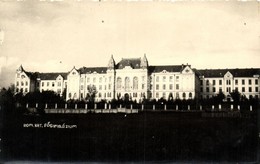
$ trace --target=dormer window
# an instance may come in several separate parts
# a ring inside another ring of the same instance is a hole
[[[22,79],[26,77],[24,76],[23,74],[21,77]]]
[[[77,72],[72,72],[72,75],[75,75],[76,73]]]

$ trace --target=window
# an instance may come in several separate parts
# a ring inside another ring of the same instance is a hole
[[[166,85],[164,83],[163,88],[164,91],[166,89]]]
[[[255,92],[258,92],[258,87],[255,87]]]
[[[55,85],[54,81],[53,83],[52,81],[52,87],[56,86]]]
[[[201,87],[200,90],[200,92],[203,92],[203,87]]]
[[[238,85],[238,80],[236,78],[235,83],[235,85]]]
[[[156,82],[159,82],[159,76],[156,76]]]
[[[98,95],[99,95],[99,98],[103,97],[102,96],[100,92]]]
[[[83,85],[82,86],[81,84],[80,89],[83,90]]]
[[[206,92],[209,92],[209,87],[206,87]]]
[[[111,84],[109,84],[108,87],[109,91],[111,88]]]
[[[255,83],[257,86],[258,82],[258,79],[255,79]]]
[[[169,79],[170,82],[174,81],[173,80],[173,76],[170,76]]]
[[[242,92],[245,92],[245,87],[242,87]]]
[[[215,85],[215,80],[213,80],[213,85]]]
[[[99,80],[100,83],[102,83],[102,77],[100,77]]]
[[[19,86],[19,82],[17,81],[16,85]]]
[[[206,84],[208,87],[209,83],[209,80],[206,80]]]
[[[24,86],[24,82],[21,82],[21,86]]]
[[[160,93],[156,92],[156,98],[159,98],[159,94]]]
[[[137,93],[133,93],[133,97],[137,97]]]
[[[249,87],[249,92],[252,92],[252,87]]]
[[[159,84],[156,84],[156,90],[159,90]]]
[[[26,86],[28,86],[28,82],[26,80],[25,85]]]
[[[253,84],[252,83],[252,80],[250,78],[248,81],[249,85]]]
[[[171,83],[169,86],[170,91],[171,90],[173,89],[173,85]]]
[[[60,87],[61,86],[61,82],[58,82],[58,86]]]
[[[166,96],[165,92],[163,92],[163,93],[163,97],[165,100]]]
[[[182,93],[184,94],[182,95],[184,100],[186,97],[186,93]]]
[[[25,88],[25,92],[28,92],[28,88]]]
[[[58,89],[57,92],[59,94],[61,94],[61,89]]]
[[[145,80],[145,76],[142,76],[142,82],[146,81]]]
[[[42,82],[42,88],[44,86],[44,82]]]
[[[17,78],[20,78],[20,74],[18,72],[17,74]]]
[[[176,84],[176,90],[179,90],[179,84]]]
[[[203,80],[200,80],[200,85],[203,85]]]
[[[176,99],[179,99],[179,93],[177,91],[176,95]]]
[[[133,88],[134,90],[138,90],[138,78],[136,77],[134,77],[133,82]]]
[[[190,91],[189,96],[190,100],[192,97],[192,93]]]
[[[49,82],[47,82],[47,88],[49,86]]]
[[[245,81],[246,80],[242,79],[242,85],[245,85]]]
[[[81,79],[81,83],[83,83],[84,79],[82,77]]]
[[[108,89],[107,88],[106,84],[105,86],[104,84],[104,90]]]
[[[220,92],[222,92],[222,88],[220,86],[219,91]]]
[[[117,79],[117,89],[121,89],[122,84],[122,80],[119,76]]]
[[[163,76],[163,82],[167,81],[166,80],[166,76]]]
[[[23,88],[22,89],[21,87],[20,92],[23,92]]]
[[[235,87],[235,91],[238,91],[238,87]]]
[[[16,92],[19,92],[19,88],[16,88]]]
[[[222,85],[222,80],[219,80],[219,85]]]
[[[213,88],[213,92],[215,93],[216,92],[216,88],[214,86]]]
[[[145,87],[145,84],[142,84],[142,89],[146,88]]]
[[[176,76],[176,81],[180,80],[179,79],[179,76]]]
[[[229,85],[231,84],[231,81],[230,80],[226,80],[226,84]]]
[[[125,80],[125,90],[129,90],[130,88],[130,81],[129,77],[126,77]]]
[[[102,85],[99,85],[99,90],[102,90]]]

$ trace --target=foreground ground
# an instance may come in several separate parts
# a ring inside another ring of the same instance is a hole
[[[5,161],[14,160],[45,161],[111,161],[115,162],[126,161],[137,161],[141,162],[154,161],[207,161],[256,161],[257,151],[257,126],[255,117],[231,118],[209,118],[201,117],[201,113],[180,113],[158,112],[144,112],[136,114],[78,114],[47,114],[43,116],[27,115],[20,117],[9,119],[7,124],[3,127],[2,136],[2,157]],[[24,127],[24,124],[31,123],[36,123],[43,124],[48,122],[60,125],[64,123],[70,125],[77,125],[77,128],[68,129],[48,128]]]

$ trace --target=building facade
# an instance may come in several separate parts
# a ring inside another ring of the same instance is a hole
[[[243,95],[248,98],[254,97],[259,99],[260,95],[259,89],[260,87],[260,69],[233,69],[197,70],[187,64],[177,65],[149,66],[147,58],[145,54],[142,58],[123,58],[117,64],[112,55],[106,67],[84,67],[77,69],[73,66],[72,70],[66,73],[34,73],[25,71],[21,65],[17,70],[15,78],[15,83],[16,93],[21,92],[25,94],[29,92],[33,92],[37,90],[41,91],[51,90],[63,96],[66,94],[66,100],[87,100],[91,95],[95,94],[95,101],[118,99],[131,100],[140,102],[144,99],[155,99],[157,100],[162,98],[167,100],[176,99],[181,99],[210,98],[217,95],[219,92],[223,92],[228,99],[232,91],[237,90]]]

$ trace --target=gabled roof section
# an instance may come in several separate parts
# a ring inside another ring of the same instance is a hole
[[[152,72],[156,73],[164,71],[164,70],[168,72],[180,72],[186,67],[183,65],[167,65],[163,66],[149,66],[149,72],[154,73]]]
[[[107,67],[83,67],[77,70],[81,73],[79,74],[88,74],[95,73],[95,72],[100,74],[108,72],[107,71]]]
[[[65,81],[67,78],[67,74],[69,73],[38,73],[38,78],[40,78],[40,80],[56,80],[56,79],[60,74],[62,76]]]
[[[141,58],[128,58],[126,59],[122,58],[122,59],[117,65],[117,69],[122,69],[126,67],[127,66],[129,66],[134,69],[138,69],[142,67],[140,67],[141,62]]]
[[[244,69],[212,69],[198,70],[199,73],[200,71],[201,76],[208,77],[224,77],[225,74],[229,71],[233,76],[234,77],[253,77],[255,75],[260,75],[260,68],[253,68],[249,69],[248,68]]]

